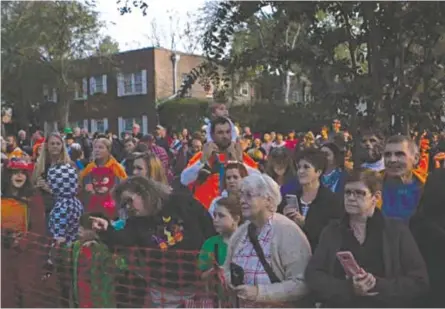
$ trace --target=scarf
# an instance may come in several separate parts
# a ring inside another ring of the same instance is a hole
[[[322,175],[321,179],[321,183],[327,188],[331,190],[331,191],[335,193],[341,176],[341,169],[339,168],[337,168],[333,170],[328,174]]]
[[[380,172],[384,170],[385,169],[384,160],[383,158],[377,161],[372,163],[367,163],[369,162],[362,163],[361,167],[365,169],[369,169],[374,171],[376,172]]]

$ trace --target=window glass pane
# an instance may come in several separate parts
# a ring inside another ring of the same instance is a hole
[[[134,122],[140,125],[142,131],[142,117],[137,117],[135,118],[124,118],[123,121],[123,130],[131,132],[133,128],[133,124]]]
[[[123,127],[124,131],[130,132],[132,131],[133,119],[131,118],[124,118],[123,121],[124,129]]]
[[[124,93],[127,94],[131,93],[133,92],[132,85],[132,74],[125,74],[123,79],[124,83]]]
[[[142,72],[139,72],[134,74],[135,88],[135,93],[142,93]]]
[[[103,83],[102,76],[97,76],[93,78],[95,78],[96,90],[95,88],[96,92],[95,90],[96,93],[101,92],[103,92]]]
[[[97,125],[97,132],[103,133],[105,132],[104,121],[102,120],[98,120],[96,121]]]

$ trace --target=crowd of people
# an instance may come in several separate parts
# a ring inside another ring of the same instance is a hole
[[[49,238],[48,251],[42,266],[35,266],[42,274],[42,282],[56,275],[59,264],[70,264],[70,279],[63,290],[69,300],[66,306],[85,307],[172,307],[197,306],[199,294],[194,283],[218,281],[217,300],[208,306],[257,307],[445,307],[445,134],[435,133],[386,136],[371,128],[351,135],[336,118],[330,128],[324,127],[315,133],[277,132],[253,133],[249,127],[241,129],[231,121],[225,103],[211,103],[211,119],[197,132],[190,134],[186,128],[180,134],[170,134],[159,124],[153,134],[142,135],[138,124],[120,137],[110,133],[90,135],[86,129],[70,128],[46,136],[38,130],[29,139],[25,130],[2,138],[2,271],[9,266],[8,254],[21,246],[30,232]],[[13,307],[26,305],[26,292],[15,287],[13,302],[2,292],[2,301]],[[185,285],[179,283],[183,270],[179,270],[177,261],[185,262],[191,275]],[[130,279],[132,263],[138,263],[137,279]],[[133,257],[134,248],[149,250],[147,255]],[[111,266],[123,271],[115,275],[105,269]],[[60,250],[70,253],[60,260]],[[198,252],[187,256],[181,252]]]

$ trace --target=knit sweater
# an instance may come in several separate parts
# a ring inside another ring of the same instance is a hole
[[[304,279],[304,271],[311,257],[311,249],[308,241],[305,235],[299,227],[292,221],[281,214],[275,213],[272,218],[272,237],[270,251],[271,249],[271,266],[274,272],[281,281],[278,283],[259,285],[256,302],[286,302],[300,300],[308,291]],[[226,261],[225,260],[224,269],[227,280],[230,282],[230,263],[232,262],[234,251],[238,245],[247,235],[247,229],[250,222],[246,222],[240,226],[232,236],[229,243]]]

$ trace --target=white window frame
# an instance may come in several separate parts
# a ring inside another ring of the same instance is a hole
[[[94,133],[98,132],[99,133],[105,133],[108,129],[108,119],[106,118],[102,118],[104,119],[91,119],[91,132]],[[98,129],[98,123],[99,121],[103,121],[104,127],[103,131],[99,132]]]
[[[118,132],[120,137],[122,133],[128,131],[127,129],[126,131],[126,121],[129,120],[130,120],[132,124],[135,122],[136,118],[140,118],[138,117],[130,117],[126,118],[122,117],[118,117]],[[142,115],[141,133],[144,135],[148,134],[148,119],[146,115]]]
[[[142,70],[135,73],[118,73],[117,76],[117,93],[118,97],[147,94],[147,72],[146,70]],[[136,75],[140,73],[141,75],[141,80],[142,84],[141,91],[136,91]],[[131,89],[132,90],[127,92],[125,89],[125,79],[130,80]]]
[[[79,83],[75,82],[74,100],[86,100],[88,96],[88,82],[87,78],[83,78],[82,81],[82,88],[79,87]],[[82,95],[81,96],[80,90],[82,91]]]
[[[48,102],[57,103],[57,93],[56,88],[52,88],[52,91],[50,91],[50,88],[46,85],[44,85],[43,88],[43,96],[45,101]]]
[[[86,129],[84,128],[88,129],[88,120],[86,119],[82,119],[84,120],[75,121],[71,122],[71,128],[73,128],[73,129],[77,127],[79,127],[81,129]]]
[[[103,75],[98,75],[90,77],[90,95],[93,95],[97,93],[101,93],[106,94],[107,92],[107,75],[105,74]],[[102,86],[101,89],[98,89],[97,84],[98,86],[98,81],[100,81]]]

